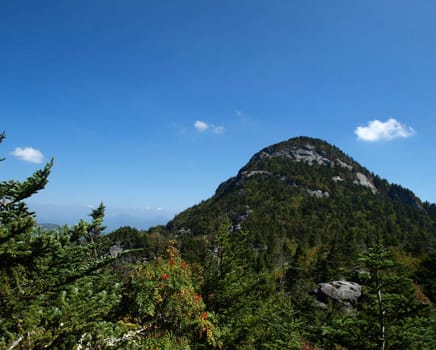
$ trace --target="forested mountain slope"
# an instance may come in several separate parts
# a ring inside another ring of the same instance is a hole
[[[178,235],[188,244],[189,238],[212,235],[224,221],[235,231],[241,229],[248,232],[253,249],[266,253],[269,261],[272,255],[282,248],[283,242],[305,249],[316,247],[326,255],[333,253],[341,256],[344,264],[348,264],[348,260],[376,241],[381,241],[388,246],[394,246],[413,255],[421,255],[431,250],[435,243],[436,224],[435,205],[423,202],[409,190],[389,182],[372,173],[336,147],[322,140],[306,137],[298,137],[265,148],[254,155],[238,174],[221,184],[213,197],[177,215],[167,226],[168,230]]]

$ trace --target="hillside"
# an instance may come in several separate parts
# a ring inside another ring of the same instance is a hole
[[[389,182],[372,173],[336,147],[322,140],[306,137],[299,137],[267,147],[255,154],[236,176],[229,179],[218,187],[214,196],[179,214],[166,226],[169,231],[180,236],[185,243],[199,236],[212,236],[223,222],[229,223],[233,231],[242,230],[249,232],[251,242],[256,249],[271,255],[284,240],[304,249],[316,247],[326,255],[334,250],[336,254],[351,258],[376,241],[383,241],[385,245],[398,247],[409,254],[420,255],[432,249],[435,243],[436,222],[435,205],[423,202],[409,190]],[[349,264],[346,258],[343,264]]]

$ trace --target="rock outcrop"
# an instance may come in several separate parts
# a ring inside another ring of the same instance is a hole
[[[334,162],[324,156],[322,152],[318,152],[314,146],[310,144],[306,144],[299,147],[284,148],[280,150],[271,153],[264,151],[259,154],[259,158],[288,158],[293,160],[297,162],[305,162],[311,165],[315,163],[320,164],[318,165],[334,166]]]
[[[338,165],[343,168],[345,168],[351,171],[353,168],[352,166],[346,163],[339,159],[336,160]]]
[[[346,304],[355,303],[361,295],[362,289],[361,285],[354,282],[342,281],[335,281],[331,282],[325,283],[320,283],[317,288],[314,292],[318,301],[327,304],[329,299],[329,298],[337,301],[341,303]]]
[[[310,165],[316,164],[331,167],[337,167],[345,169],[353,173],[354,180],[353,183],[359,185],[369,188],[373,194],[379,193],[371,178],[353,168],[353,166],[338,158],[334,159],[329,159],[326,152],[317,148],[316,146],[309,143],[306,143],[301,145],[292,145],[278,149],[267,148],[255,155],[255,159],[265,159],[280,158],[289,159],[297,163],[302,162],[306,163]],[[254,171],[247,171],[242,174],[247,178],[255,174],[272,175],[268,171],[256,170]],[[339,175],[332,178],[334,182],[345,181]],[[319,194],[310,193],[313,195],[320,198],[326,196],[319,196]]]
[[[363,173],[359,173],[359,171],[356,175],[357,180],[354,181],[355,184],[359,184],[366,187],[370,188],[373,193],[374,194],[378,193],[377,189],[374,185],[372,181],[365,175]]]
[[[313,196],[317,198],[329,198],[330,196],[331,195],[327,192],[320,190],[314,190],[306,189],[306,192],[310,194],[309,195]]]

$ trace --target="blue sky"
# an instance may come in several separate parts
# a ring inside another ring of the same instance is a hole
[[[266,1],[183,1],[41,0],[41,1],[0,1],[0,130],[6,131],[7,138],[0,147],[0,154],[8,159],[1,163],[1,179],[23,179],[54,156],[55,165],[47,188],[29,201],[42,220],[73,223],[102,201],[106,204],[108,217],[164,222],[178,212],[211,196],[219,184],[237,173],[253,154],[268,145],[301,135],[321,138],[339,147],[371,171],[413,190],[421,199],[436,203],[436,163],[434,155],[436,148],[436,40],[435,3],[431,1]]]

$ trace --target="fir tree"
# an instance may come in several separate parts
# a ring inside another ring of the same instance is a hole
[[[82,237],[90,232],[96,234],[101,226],[103,210],[98,211],[90,224],[82,222],[72,230],[67,227],[49,231],[36,226],[34,216],[23,201],[45,187],[53,164],[53,160],[22,182],[11,180],[0,182],[0,348],[13,349],[47,348],[54,347],[72,348],[76,344],[87,334],[95,334],[105,323],[120,297],[119,286],[103,269],[112,259],[105,257],[95,258],[94,252],[95,245],[89,244]],[[4,134],[0,134],[0,140],[4,140]]]
[[[416,291],[413,284],[396,261],[390,251],[380,245],[376,245],[360,256],[360,260],[367,272],[361,274],[359,282],[363,284],[364,290],[362,300],[359,301],[355,312],[335,312],[322,328],[323,332],[324,342],[331,346],[338,344],[348,349],[361,349],[376,350],[393,349],[397,350],[406,349],[433,349],[436,345],[434,334],[434,322],[431,306],[417,300]]]
[[[247,234],[242,231],[230,231],[226,226],[222,226],[216,236],[215,248],[206,267],[204,291],[207,306],[217,313],[222,331],[223,344],[226,349],[299,349],[300,341],[299,323],[296,317],[288,296],[281,292],[276,290],[276,284],[280,289],[280,284],[275,281],[267,271],[255,271],[253,267],[255,259],[252,246],[247,239]]]

